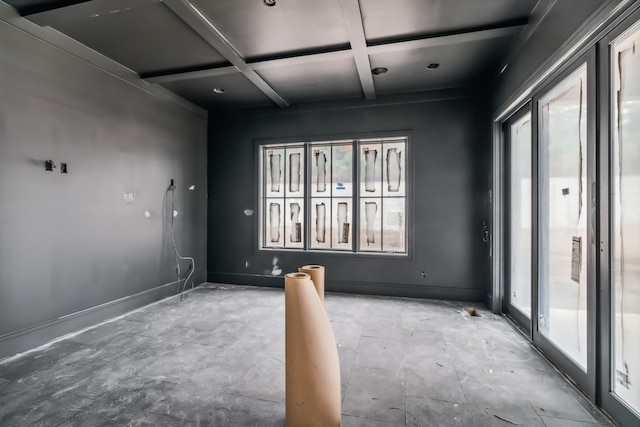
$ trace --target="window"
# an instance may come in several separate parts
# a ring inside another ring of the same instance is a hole
[[[311,172],[310,187],[311,229],[309,246],[312,249],[353,250],[351,225],[353,221],[353,146],[351,142],[338,142],[326,144],[310,144]]]
[[[406,231],[406,169],[407,137],[276,144],[260,145],[260,216],[261,232],[260,247],[266,249],[285,249],[347,252],[407,254]]]

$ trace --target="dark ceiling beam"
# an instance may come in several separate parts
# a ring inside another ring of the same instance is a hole
[[[101,16],[130,10],[139,7],[161,2],[159,0],[92,0],[73,4],[24,16],[28,20],[43,27],[49,26],[54,27],[58,24],[70,21]]]
[[[292,66],[303,64],[307,64],[315,62],[323,62],[353,57],[352,49],[342,49],[333,51],[325,52],[311,53],[300,55],[281,58],[265,60],[261,60],[249,63],[254,70],[259,70]]]
[[[367,49],[368,54],[374,54],[394,52],[449,45],[506,37],[511,37],[517,34],[523,29],[524,25],[514,25],[510,26],[463,32],[422,38],[404,41],[391,42],[370,46]]]
[[[362,16],[358,0],[339,0],[347,30],[349,35],[351,47],[365,98],[370,99],[375,99],[375,89],[371,71],[371,66],[367,49],[367,44],[363,24]]]
[[[253,70],[261,70],[285,67],[311,63],[328,61],[347,58],[352,58],[353,55],[350,49],[345,49],[328,52],[314,53],[297,56],[251,62],[247,63]],[[189,70],[184,70],[177,72],[157,72],[140,75],[141,78],[151,83],[161,83],[201,78],[222,76],[241,72],[234,66],[219,66],[204,69],[200,68]]]
[[[244,59],[235,48],[207,17],[202,14],[196,7],[187,0],[162,0],[165,5],[216,50],[269,98],[278,105],[282,107],[289,106],[288,102],[284,99],[261,77],[246,63]]]
[[[141,75],[140,77],[150,83],[162,83],[185,80],[222,76],[231,74],[235,74],[241,72],[234,66],[223,66],[225,67],[220,67],[179,72],[173,73],[161,74],[149,76]]]

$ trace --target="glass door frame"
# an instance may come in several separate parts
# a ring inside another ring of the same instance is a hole
[[[613,234],[612,223],[614,204],[612,199],[614,180],[612,176],[614,158],[612,157],[614,124],[612,120],[612,103],[611,54],[614,41],[640,21],[640,7],[629,14],[598,42],[599,70],[599,113],[598,175],[599,191],[601,195],[598,206],[599,214],[599,234],[596,239],[599,243],[598,260],[599,303],[598,312],[600,321],[598,332],[599,336],[598,361],[599,373],[598,377],[599,401],[601,407],[624,426],[638,425],[638,417],[619,399],[613,393],[613,375],[614,363],[612,355],[613,339],[612,332],[613,320],[612,263],[611,238]]]
[[[598,103],[596,85],[596,51],[593,47],[584,54],[572,61],[559,73],[539,90],[533,98],[533,109],[536,113],[534,148],[535,146],[534,163],[536,167],[533,172],[534,193],[532,205],[535,209],[534,224],[534,263],[532,267],[536,279],[533,283],[535,290],[535,300],[531,300],[536,312],[532,312],[532,340],[552,363],[573,380],[580,389],[594,400],[596,395],[596,320],[597,313],[596,298],[596,211],[596,131],[597,107]],[[587,74],[587,111],[586,118],[587,122],[586,161],[586,180],[587,204],[585,208],[587,216],[587,230],[585,250],[587,251],[587,263],[586,268],[587,284],[586,288],[587,296],[587,371],[583,371],[569,356],[539,330],[539,292],[541,284],[540,271],[541,259],[540,201],[542,196],[540,182],[542,166],[539,162],[542,154],[541,139],[539,133],[539,118],[541,106],[540,99],[564,79],[583,65],[586,64]]]
[[[532,325],[529,318],[511,303],[511,277],[510,273],[511,267],[511,196],[511,178],[512,166],[510,161],[512,151],[511,126],[530,113],[531,124],[531,140],[530,144],[531,154],[531,193],[532,199],[530,216],[531,220],[531,251],[532,255],[531,264],[531,317],[533,318],[537,310],[537,289],[534,285],[536,276],[535,262],[536,258],[535,250],[536,244],[534,238],[537,232],[536,223],[536,207],[533,201],[537,186],[534,178],[537,165],[536,148],[537,129],[534,125],[537,120],[537,111],[533,111],[531,100],[502,123],[502,132],[504,144],[503,159],[504,182],[503,186],[504,190],[503,234],[503,240],[502,244],[504,257],[503,270],[504,285],[502,303],[502,312],[510,318],[531,338]]]

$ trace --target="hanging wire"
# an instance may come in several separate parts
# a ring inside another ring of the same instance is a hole
[[[189,280],[192,276],[195,270],[195,260],[191,257],[184,257],[179,253],[175,239],[174,229],[175,215],[175,186],[172,179],[172,182],[168,189],[171,193],[171,239],[174,250],[177,268],[178,282],[177,291],[180,295],[180,301],[183,301],[183,293]],[[189,260],[191,263],[190,271],[183,283],[181,283],[180,277],[181,273],[180,262],[182,260]],[[192,280],[191,285],[191,289],[194,288]]]

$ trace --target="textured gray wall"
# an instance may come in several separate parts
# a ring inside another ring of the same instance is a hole
[[[23,332],[40,330],[36,325],[54,323],[64,316],[175,281],[175,265],[168,232],[168,221],[163,221],[164,195],[172,177],[176,180],[177,242],[183,253],[196,257],[197,283],[204,281],[206,242],[206,118],[159,99],[80,60],[0,20],[0,210],[0,356],[11,353],[11,338]],[[52,172],[44,172],[45,159],[53,159],[59,166]],[[60,162],[68,162],[69,174],[60,174]],[[134,192],[133,203],[125,203],[124,192]],[[57,334],[83,325],[79,324],[56,329]],[[144,210],[150,210],[151,219],[144,218]],[[197,190],[187,192],[187,187],[194,184]],[[44,332],[42,339],[52,338]]]
[[[480,233],[483,221],[487,219],[487,200],[490,144],[489,119],[470,97],[413,103],[401,102],[369,106],[365,103],[322,104],[318,106],[230,114],[210,113],[209,156],[209,223],[208,256],[209,280],[282,286],[284,279],[270,277],[273,256],[278,257],[284,273],[296,270],[299,265],[317,263],[327,266],[327,286],[328,290],[414,296],[481,300],[489,290],[489,270],[488,245],[481,241]],[[307,137],[344,137],[373,132],[388,132],[407,130],[412,133],[410,184],[413,188],[410,239],[413,248],[409,259],[386,257],[277,251],[258,251],[257,192],[258,173],[256,140],[276,138],[300,139]],[[243,214],[244,209],[254,209],[257,214],[249,218]],[[420,270],[426,270],[426,278],[421,277]]]

